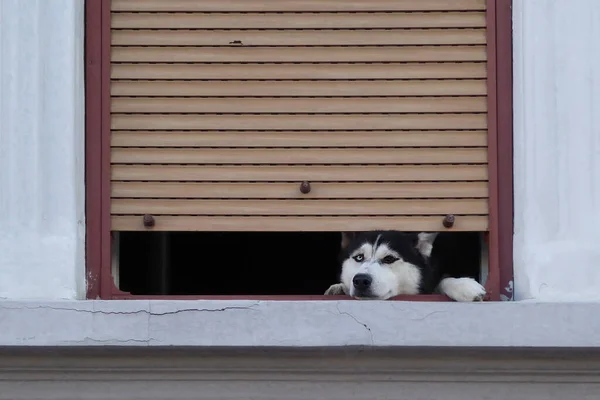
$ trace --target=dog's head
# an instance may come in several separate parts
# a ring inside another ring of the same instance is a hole
[[[341,282],[346,288],[351,296],[356,298],[384,300],[402,294],[418,294],[428,263],[436,233],[407,233],[396,231],[373,231],[357,233],[342,233],[342,263]]]

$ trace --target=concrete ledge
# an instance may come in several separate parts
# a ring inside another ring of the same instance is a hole
[[[226,400],[312,400],[316,399],[351,400],[377,399],[384,400],[440,399],[449,400],[481,399],[492,400],[600,400],[600,352],[587,349],[556,349],[552,350],[526,349],[386,348],[365,350],[361,348],[311,349],[183,349],[143,347],[129,348],[114,347],[26,348],[0,348],[0,400],[120,400],[124,399],[171,400],[213,399]]]
[[[592,316],[600,314],[600,303],[549,303],[515,302],[467,304],[381,301],[161,301],[119,301],[0,301],[0,346],[16,347],[21,346],[141,346],[160,347],[164,346],[240,348],[249,347],[329,347],[352,346],[385,347],[463,347],[480,348],[501,347],[562,348],[576,347],[591,348],[600,346],[600,321]]]

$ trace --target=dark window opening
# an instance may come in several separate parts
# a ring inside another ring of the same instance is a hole
[[[121,232],[120,237],[120,289],[133,294],[152,295],[283,295],[322,294],[331,284],[336,282],[338,273],[338,256],[340,248],[340,233],[222,232],[218,233],[208,232]]]
[[[118,275],[119,289],[134,295],[248,295],[322,295],[329,286],[338,282],[340,270],[339,257],[341,237],[339,232],[120,232],[118,236]],[[475,232],[456,232],[439,236],[435,244],[436,250],[442,253],[445,259],[455,265],[455,270],[480,281],[481,266],[486,264],[485,254],[482,258],[482,234]]]

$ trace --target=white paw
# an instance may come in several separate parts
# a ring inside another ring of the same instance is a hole
[[[347,294],[344,286],[341,282],[337,284],[332,285],[326,290],[325,295],[343,295]]]
[[[439,285],[439,291],[457,302],[466,302],[483,301],[483,299],[486,294],[485,288],[479,283],[471,278],[443,278]]]

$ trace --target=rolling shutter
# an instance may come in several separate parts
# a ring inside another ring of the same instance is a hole
[[[444,230],[443,219],[446,214],[455,214],[454,230],[487,231],[488,223],[486,0],[112,0],[111,29],[111,209],[113,230],[145,230],[143,214],[155,216],[155,230],[178,231],[330,231],[371,229]]]

